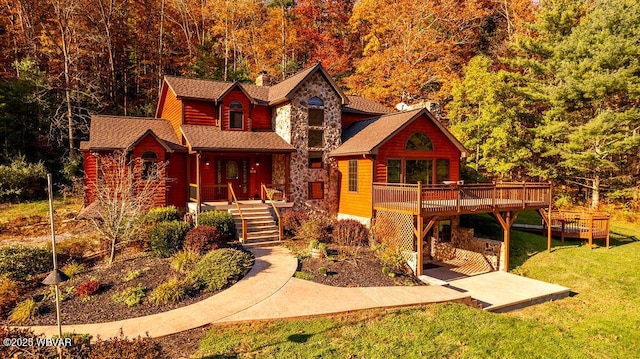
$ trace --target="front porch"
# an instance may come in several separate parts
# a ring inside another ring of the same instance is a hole
[[[550,212],[552,187],[549,183],[515,183],[465,184],[461,182],[453,182],[445,184],[424,186],[420,184],[373,183],[372,203],[376,220],[384,220],[396,227],[397,239],[407,255],[407,260],[417,276],[422,275],[425,269],[424,264],[433,259],[441,261],[478,257],[478,263],[489,262],[486,270],[496,270],[509,271],[509,254],[510,230],[521,210],[537,210],[546,222]],[[452,234],[460,235],[458,221],[460,214],[492,213],[503,230],[503,241],[497,246],[487,243],[481,248],[461,245],[461,241],[451,240]],[[460,252],[460,258],[456,258],[456,252]]]

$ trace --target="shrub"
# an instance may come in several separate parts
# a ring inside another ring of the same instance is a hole
[[[16,282],[6,276],[0,275],[0,316],[4,315],[15,303],[19,297],[18,286]]]
[[[137,285],[139,286],[134,287],[130,287],[126,288],[122,291],[113,295],[112,301],[117,304],[124,304],[130,307],[136,306],[141,303],[145,295],[144,289],[141,283]]]
[[[92,280],[88,280],[83,282],[77,287],[76,291],[77,295],[81,298],[84,298],[94,294],[95,293],[100,289],[100,284],[98,281]]]
[[[70,298],[75,294],[76,290],[74,286],[70,286],[63,289],[59,287],[59,298],[61,302],[65,301]],[[55,304],[55,286],[49,286],[47,290],[43,293],[43,297],[42,301],[48,301]]]
[[[187,233],[183,245],[184,249],[202,253],[212,249],[217,249],[226,243],[226,237],[222,236],[217,227],[211,226],[198,226],[200,227],[193,228]]]
[[[224,240],[229,241],[236,239],[236,229],[232,214],[225,211],[216,210],[200,213],[198,216],[198,226],[213,226],[217,228]]]
[[[36,303],[33,299],[30,298],[18,303],[12,311],[9,317],[9,321],[13,323],[22,323],[30,319],[34,318],[38,311],[38,307]]]
[[[128,282],[133,280],[137,278],[141,275],[143,271],[140,269],[133,269],[135,270],[130,270],[123,276],[122,281],[124,282]]]
[[[313,274],[308,273],[303,271],[297,271],[294,273],[294,277],[300,279],[307,280],[311,280],[314,278]]]
[[[187,273],[193,271],[197,262],[200,258],[200,254],[197,252],[189,250],[184,250],[175,254],[171,262],[171,266],[176,270],[183,273]]]
[[[289,238],[294,237],[300,228],[301,224],[309,218],[308,213],[304,212],[289,210],[282,215],[283,227],[284,235]]]
[[[52,263],[51,253],[45,249],[21,245],[15,245],[0,247],[0,275],[6,275],[16,281],[24,281],[36,275],[46,272],[51,269]]]
[[[90,236],[85,235],[83,236],[69,238],[56,243],[56,252],[76,260],[81,260],[86,255],[99,249],[100,243]],[[47,241],[46,249],[51,250],[51,243]]]
[[[153,290],[150,294],[148,298],[150,303],[157,306],[161,305],[168,304],[178,303],[186,297],[186,292],[185,288],[182,283],[179,282],[177,278],[174,277],[168,281],[161,284]]]
[[[296,235],[298,239],[306,241],[311,241],[330,242],[330,234],[332,230],[332,222],[328,218],[322,217],[312,217],[304,221],[303,221]]]
[[[158,207],[150,209],[144,217],[144,222],[147,224],[154,225],[160,222],[164,222],[180,220],[180,217],[177,208],[174,206],[169,206],[167,207]]]
[[[75,262],[76,261],[71,261],[63,266],[61,270],[68,276],[72,278],[86,270],[86,268],[84,264]]]
[[[248,253],[239,250],[228,248],[222,248],[210,252],[201,258],[196,265],[193,275],[196,279],[210,290],[214,291],[219,290],[239,280],[248,272],[251,267],[253,260],[252,256]]]
[[[46,170],[42,162],[34,163],[27,162],[25,156],[18,156],[12,159],[10,165],[0,165],[0,202],[43,198],[45,194],[46,182]]]
[[[180,249],[186,234],[190,228],[189,224],[179,221],[170,221],[166,222],[160,222],[153,226],[149,232],[149,236],[152,253],[156,256],[161,257],[168,257]]]
[[[363,246],[367,244],[369,235],[369,231],[365,225],[355,220],[347,219],[345,220],[339,220],[336,224],[333,231],[333,239],[336,244],[344,246]]]
[[[387,218],[379,218],[376,222],[372,229],[373,237],[374,241],[373,245],[377,256],[389,270],[406,271],[407,267],[406,261],[407,259],[405,254],[397,238],[397,228],[393,221]]]

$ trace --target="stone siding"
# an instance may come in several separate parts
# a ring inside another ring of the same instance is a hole
[[[290,102],[277,108],[274,112],[275,131],[284,139],[296,148],[296,152],[292,153],[290,171],[290,194],[295,208],[301,208],[307,205],[315,206],[333,213],[337,212],[338,184],[337,163],[327,155],[341,144],[341,101],[339,96],[321,74],[317,72],[301,85],[294,94]],[[320,98],[324,103],[324,146],[320,148],[308,148],[308,134],[309,126],[307,101],[314,96]],[[308,200],[308,182],[324,182],[324,200]],[[308,168],[309,155],[310,151],[323,151],[323,168],[315,169]]]

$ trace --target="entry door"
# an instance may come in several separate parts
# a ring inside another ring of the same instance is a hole
[[[246,161],[239,159],[231,159],[223,161],[222,175],[224,183],[231,183],[235,194],[238,199],[244,199],[248,198],[247,191],[247,179],[248,181],[246,170],[247,165]]]

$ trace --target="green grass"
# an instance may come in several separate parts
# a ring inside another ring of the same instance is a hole
[[[19,218],[23,218],[35,216],[40,216],[47,219],[49,214],[49,204],[48,200],[39,200],[41,201],[36,201],[17,204],[4,204],[0,205],[0,224],[9,222]],[[65,199],[54,199],[54,209],[56,212],[73,210],[76,211],[80,210],[82,206],[82,202],[80,199],[70,198]]]
[[[239,357],[337,357],[384,358],[389,357],[434,358],[637,358],[637,349],[640,345],[640,312],[637,308],[640,301],[640,242],[635,237],[640,231],[640,225],[625,223],[612,223],[612,249],[600,248],[591,250],[577,242],[555,242],[551,253],[546,252],[546,237],[534,234],[512,231],[512,263],[519,261],[514,271],[530,277],[566,286],[572,289],[574,295],[557,301],[544,303],[506,314],[494,314],[455,304],[434,305],[421,308],[367,311],[348,315],[314,319],[252,323],[213,328],[200,342],[200,350],[193,356],[198,358]]]

